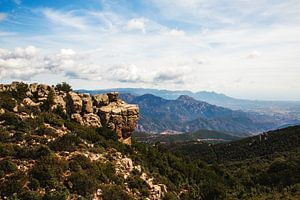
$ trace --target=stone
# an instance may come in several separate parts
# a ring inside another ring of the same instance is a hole
[[[6,91],[6,85],[2,84],[0,84],[0,92],[2,92]]]
[[[99,116],[93,113],[88,113],[90,114],[84,114],[82,118],[83,124],[84,125],[92,127],[102,127],[101,125],[100,118]]]
[[[68,96],[69,105],[71,113],[81,113],[82,109],[82,101],[81,97],[76,93],[74,92],[69,92],[67,98]]]
[[[59,95],[55,95],[54,100],[54,104],[52,108],[53,109],[58,108],[56,107],[61,106],[65,112],[66,108],[66,103],[63,97],[64,96]]]
[[[24,99],[23,100],[23,104],[27,106],[29,106],[36,107],[40,105],[40,103],[36,103],[29,98],[28,97]]]
[[[43,84],[39,84],[37,87],[37,95],[38,97],[42,97],[42,98],[47,96],[49,93],[51,89],[51,87],[47,85]]]
[[[32,94],[37,92],[38,84],[36,83],[31,84],[29,86],[29,90]]]
[[[1,108],[0,111],[0,115],[4,114],[5,112],[5,110]]]
[[[0,84],[0,91],[16,91],[19,85],[28,87],[27,96],[23,101],[14,108],[14,112],[21,111],[21,105],[34,106],[41,106],[48,96],[51,90],[54,92],[54,104],[51,108],[52,110],[60,106],[62,107],[64,112],[69,114],[72,120],[76,121],[82,125],[96,127],[106,127],[111,129],[117,133],[119,141],[130,145],[132,132],[135,130],[139,115],[139,109],[137,105],[128,104],[121,100],[118,92],[112,92],[105,94],[100,94],[92,96],[89,94],[78,94],[74,92],[70,92],[58,91],[53,88],[55,87],[42,84],[35,83],[28,85],[24,83],[14,82],[11,84]]]
[[[81,115],[78,113],[75,113],[71,114],[71,119],[81,124],[83,124],[83,121]]]
[[[89,94],[84,94],[82,98],[83,106],[83,112],[86,113],[92,113],[93,111],[93,103],[92,99]]]
[[[119,94],[118,92],[109,92],[111,93],[107,93],[108,97],[110,102],[117,102]]]
[[[93,98],[94,105],[97,107],[105,106],[109,104],[109,98],[107,94],[96,94],[98,95],[94,95]]]

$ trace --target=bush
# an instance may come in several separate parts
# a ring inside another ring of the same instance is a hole
[[[83,172],[74,172],[76,173],[72,173],[70,177],[67,179],[72,183],[72,187],[71,190],[81,195],[86,196],[89,194],[91,194],[96,191],[97,186],[96,181],[94,178],[94,177],[89,176]]]
[[[63,171],[66,167],[65,163],[64,163],[53,156],[47,156],[45,157],[41,157],[38,161],[33,168],[31,172],[31,176],[39,181],[42,187],[55,188],[58,184],[59,186],[59,182],[62,177]]]
[[[62,127],[60,126],[64,125],[64,121],[60,116],[53,113],[43,113],[42,116],[44,120],[44,122],[49,123],[49,124],[54,126],[57,127]]]
[[[47,98],[43,103],[41,107],[41,110],[44,111],[50,111],[51,108],[54,104],[54,98],[55,94],[53,90],[51,89],[47,97]]]
[[[102,188],[103,193],[102,196],[103,200],[131,200],[132,198],[119,186],[111,185],[113,186],[107,186]]]
[[[5,93],[0,93],[0,109],[1,107],[8,110],[9,111],[13,111],[13,108],[17,105],[15,101],[16,100],[13,100],[10,96]]]
[[[72,87],[67,83],[66,82],[62,82],[62,83],[56,85],[56,89],[60,91],[68,92],[72,91]]]
[[[136,189],[140,191],[143,196],[149,196],[150,193],[148,187],[147,183],[142,179],[138,176],[130,176],[127,180],[129,188],[134,189]]]
[[[40,186],[40,184],[38,180],[34,178],[31,178],[29,182],[28,187],[32,190],[37,190]]]
[[[39,192],[36,192],[28,190],[23,190],[18,196],[20,199],[25,200],[41,200],[42,198],[42,197]]]
[[[20,119],[15,113],[9,112],[5,112],[4,114],[0,115],[0,121],[5,121],[4,125],[11,125],[17,127],[20,123]]]
[[[58,138],[50,144],[50,148],[53,150],[58,151],[68,151],[70,152],[75,151],[80,143],[80,139],[73,134],[71,133],[70,133],[63,135],[64,136]]]
[[[4,171],[6,173],[11,173],[17,171],[17,167],[16,164],[11,161],[11,159],[3,159],[5,160],[1,160],[0,163],[0,170]]]

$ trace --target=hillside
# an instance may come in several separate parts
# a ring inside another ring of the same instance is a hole
[[[129,94],[121,94],[121,98],[130,103],[139,105],[141,114],[138,124],[138,130],[146,132],[157,132],[159,133],[168,130],[183,132],[194,132],[198,130],[213,130],[222,132],[226,132],[232,135],[240,136],[244,136],[257,133],[276,128],[286,123],[275,118],[255,113],[250,113],[239,111],[234,111],[226,108],[220,107],[196,100],[194,98],[184,95],[180,96],[175,100],[169,100],[149,94],[140,96],[136,96]]]
[[[190,142],[194,141],[203,142],[213,143],[228,142],[233,140],[237,140],[242,138],[234,136],[224,133],[215,131],[203,130],[199,130],[199,131],[188,133],[181,133],[169,131],[170,132],[167,131],[161,134],[153,134],[142,132],[136,132],[133,134],[133,138],[141,142],[153,144],[158,142],[166,144],[177,143]]]
[[[193,158],[204,160],[207,162],[217,162],[222,163],[230,161],[237,161],[271,155],[277,153],[296,150],[300,148],[300,126],[294,126],[286,128],[267,132],[256,136],[250,137],[243,139],[222,144],[211,145],[207,144],[199,144],[191,142],[171,145],[170,149],[192,157]]]
[[[93,101],[99,100],[97,104],[92,106],[93,110],[92,114],[96,115],[94,120],[86,120],[85,115],[87,111],[86,95],[74,93],[67,84],[59,84],[54,87],[43,85],[29,85],[21,83],[15,83],[8,85],[1,85],[0,104],[0,199],[49,200],[83,199],[124,200],[137,199],[169,200],[182,199],[186,200],[199,199],[207,200],[212,199],[280,199],[300,199],[299,176],[291,176],[291,174],[297,175],[299,164],[293,161],[299,158],[299,153],[291,151],[289,156],[285,157],[287,165],[279,176],[273,173],[279,166],[272,157],[264,164],[264,168],[259,167],[254,175],[250,171],[255,165],[242,160],[242,165],[249,167],[241,173],[232,166],[215,165],[209,165],[202,161],[167,151],[166,146],[156,145],[147,145],[134,141],[129,143],[133,124],[128,122],[128,118],[136,116],[136,107],[118,100],[116,93],[103,94],[97,98],[90,96]],[[66,109],[54,99],[67,95],[61,103],[65,102]],[[109,119],[101,118],[103,112],[110,110],[106,115]],[[126,112],[118,115],[118,110],[126,108]],[[282,176],[287,178],[282,182]],[[74,119],[74,113],[78,117]],[[277,181],[273,181],[275,177]]]

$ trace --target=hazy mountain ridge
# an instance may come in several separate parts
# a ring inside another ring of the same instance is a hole
[[[152,89],[142,88],[113,88],[115,89],[95,90],[78,90],[81,92],[85,92],[93,94],[110,92],[113,91],[118,91],[121,93],[130,93],[134,95],[138,96],[146,94],[151,94],[167,99],[173,100],[177,99],[180,95],[187,95],[196,99],[200,101],[204,101],[211,104],[220,106],[228,108],[235,110],[241,110],[249,112],[256,112],[260,113],[274,116],[279,117],[285,117],[292,121],[296,119],[300,120],[300,101],[275,101],[257,100],[253,100],[241,99],[230,97],[224,94],[213,92],[204,91],[194,92],[196,93],[186,90],[177,91],[167,90]]]
[[[289,121],[256,113],[251,113],[240,111],[235,111],[225,108],[213,105],[202,101],[198,101],[191,97],[184,95],[179,96],[176,100],[169,100],[149,94],[139,96],[135,96],[131,94],[121,94],[120,97],[127,102],[139,105],[141,113],[138,130],[140,131],[157,132],[162,132],[166,130],[171,130],[183,132],[193,132],[202,129],[209,130],[213,130],[230,133],[230,134],[239,136],[262,132],[268,130],[275,129],[279,126],[283,126]]]

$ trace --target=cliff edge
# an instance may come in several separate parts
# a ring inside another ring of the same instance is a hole
[[[71,91],[65,91],[58,87],[35,83],[31,84],[27,84],[20,82],[14,82],[10,84],[0,84],[0,92],[10,91],[11,92],[18,93],[19,100],[15,102],[14,112],[19,112],[25,106],[29,106],[39,110],[48,106],[50,111],[55,109],[59,109],[66,114],[73,120],[85,126],[100,127],[106,127],[113,130],[117,133],[119,141],[125,144],[131,145],[131,137],[132,133],[135,129],[139,116],[139,110],[138,105],[128,104],[121,100],[117,92],[113,92],[105,94],[92,95],[86,94],[81,94]],[[28,117],[34,117],[34,113],[30,116],[26,116],[26,113],[23,113],[25,118]],[[0,111],[4,113],[4,110]]]

